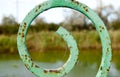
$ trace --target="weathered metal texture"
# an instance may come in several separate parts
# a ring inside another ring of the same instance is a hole
[[[63,37],[63,38],[67,43],[69,47],[71,52],[70,57],[66,63],[61,67],[57,69],[51,69],[53,70],[48,69],[44,69],[40,67],[33,63],[27,49],[26,42],[26,37],[28,29],[29,28],[31,23],[34,19],[35,18],[41,13],[49,9],[57,7],[65,7],[74,9],[82,13],[90,19],[94,24],[100,36],[100,37],[102,44],[102,59],[100,67],[96,76],[97,77],[107,77],[108,72],[110,68],[112,55],[111,50],[112,52],[111,46],[111,42],[109,36],[109,35],[106,28],[104,24],[98,15],[94,12],[87,6],[86,5],[74,0],[49,0],[37,6],[32,10],[31,10],[20,25],[17,39],[17,43],[20,56],[24,63],[27,68],[33,73],[37,76],[40,77],[61,77],[70,71],[73,67],[77,59],[78,55],[77,45],[76,45],[75,41],[72,37],[64,28],[60,27],[57,31],[58,34]]]

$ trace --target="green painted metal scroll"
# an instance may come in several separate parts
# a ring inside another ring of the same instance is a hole
[[[69,8],[74,9],[82,13],[90,19],[94,24],[100,36],[100,37],[102,44],[102,59],[100,67],[96,76],[97,77],[107,77],[108,72],[110,68],[112,55],[111,50],[112,52],[111,46],[111,42],[109,36],[109,35],[104,24],[98,15],[94,12],[87,6],[86,5],[74,0],[49,0],[37,6],[32,10],[31,10],[20,25],[18,34],[17,39],[17,43],[20,56],[24,63],[27,68],[34,74],[39,77],[62,77],[70,71],[74,66],[76,61],[77,61],[78,55],[78,50],[77,45],[74,39],[70,33],[68,31],[61,27],[60,26],[56,32],[66,41],[68,46],[70,49],[70,56],[66,63],[61,67],[56,69],[44,69],[40,67],[34,63],[33,62],[28,52],[28,50],[26,44],[26,36],[31,23],[34,19],[35,18],[41,13],[49,9],[57,7],[65,7]]]

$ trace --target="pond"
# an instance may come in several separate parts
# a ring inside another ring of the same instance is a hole
[[[84,50],[80,52],[79,59],[76,65],[72,71],[65,76],[66,77],[95,77],[96,74],[100,64],[101,56],[101,51],[95,50]],[[18,54],[0,54],[0,77],[37,77],[35,76],[30,72],[26,69],[24,65],[20,59]],[[69,55],[69,52],[67,51],[63,52],[65,51],[46,51],[44,52],[34,52],[30,53],[32,57],[35,62],[36,63],[40,66],[44,68],[48,68],[48,69],[52,68],[56,68],[62,66],[66,61]],[[108,77],[120,77],[120,64],[119,60],[120,56],[120,51],[114,51],[113,54],[113,59],[112,64]]]

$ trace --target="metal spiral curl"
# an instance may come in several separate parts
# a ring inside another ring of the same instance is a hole
[[[20,56],[25,65],[28,69],[29,70],[34,74],[39,77],[62,77],[66,74],[71,71],[75,64],[77,60],[79,52],[77,46],[76,42],[72,36],[68,31],[61,27],[60,26],[56,32],[65,40],[65,41],[70,49],[70,56],[66,63],[61,67],[56,69],[44,69],[40,67],[34,63],[33,62],[28,52],[28,50],[26,44],[26,37],[28,29],[29,28],[32,21],[41,13],[49,9],[59,7],[64,7],[73,9],[78,11],[82,13],[90,19],[94,24],[96,29],[99,34],[102,44],[102,57],[101,64],[100,66],[97,74],[96,77],[107,77],[107,75],[109,71],[111,63],[112,54],[111,51],[112,51],[111,47],[111,43],[108,32],[103,22],[97,14],[93,11],[86,5],[79,2],[75,0],[49,0],[45,2],[44,2],[41,4],[40,4],[30,11],[23,21],[20,25],[17,38],[17,44]]]

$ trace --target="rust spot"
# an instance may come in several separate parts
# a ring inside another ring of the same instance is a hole
[[[29,60],[29,64],[31,62],[30,58]]]
[[[24,24],[25,25],[27,25],[25,21]]]
[[[20,26],[20,24],[17,25]]]
[[[73,46],[68,47],[71,49],[72,47]]]
[[[24,28],[26,28],[27,23],[25,21],[24,24]]]
[[[30,60],[32,61],[32,57]]]
[[[75,0],[70,0],[73,2],[77,4],[78,6],[79,2]]]
[[[76,0],[71,0],[73,2]]]
[[[37,12],[39,10],[37,9],[34,11]]]
[[[104,27],[101,28],[104,29]]]
[[[22,33],[22,37],[24,37],[24,33]]]
[[[88,8],[89,7],[85,6],[83,7],[86,12],[88,12]]]
[[[27,57],[27,55],[24,56]]]
[[[68,34],[65,34],[66,37]]]
[[[18,33],[18,35],[21,35],[21,33]]]
[[[36,68],[39,68],[39,66],[35,65]]]
[[[30,14],[29,12],[28,15]]]
[[[48,70],[44,70],[44,73],[48,73]]]
[[[33,72],[32,72],[33,74],[35,73]]]
[[[107,48],[107,51],[109,51],[109,48]]]
[[[74,2],[78,5],[80,3],[77,1]]]
[[[60,73],[60,70],[49,70],[49,72],[54,73],[52,72],[56,73]]]
[[[40,10],[41,6],[41,5],[39,5],[38,7]]]
[[[106,55],[109,53],[109,48],[107,48]]]
[[[102,68],[101,66],[100,70],[104,69]]]
[[[24,28],[26,28],[26,25],[24,25]]]
[[[28,70],[28,65],[26,64],[25,65],[25,66]]]
[[[34,63],[33,64],[32,62],[31,67],[34,67]]]
[[[107,70],[108,72],[110,70],[110,66]]]
[[[105,27],[99,26],[99,28],[103,30],[104,28]]]
[[[23,32],[26,30],[22,29]]]
[[[25,60],[27,60],[27,55],[25,55]]]
[[[108,72],[110,69],[107,69]]]

